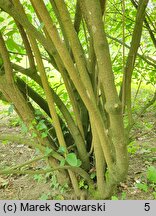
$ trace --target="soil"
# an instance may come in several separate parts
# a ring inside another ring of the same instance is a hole
[[[127,180],[119,186],[115,196],[113,197],[118,197],[118,199],[143,200],[150,200],[154,199],[153,193],[156,188],[156,186],[152,186],[147,180],[147,176],[146,176],[148,167],[152,166],[156,167],[156,129],[152,126],[152,129],[142,130],[142,128],[133,131],[134,135],[133,140],[134,144],[129,151],[129,168]],[[58,186],[54,178],[52,185],[48,177],[40,178],[40,176],[22,175],[0,175],[0,200],[27,200],[50,199],[71,199],[72,197],[68,190],[68,196],[66,189]],[[20,143],[16,141],[2,140],[0,138],[0,169],[9,166],[14,166],[18,164],[21,164],[33,158],[35,156],[40,154],[34,150],[24,143]],[[19,125],[19,121],[17,116],[14,112],[8,115],[8,110],[9,106],[5,105],[0,102],[0,136],[9,134],[13,137],[22,136],[25,141],[29,136],[24,135]],[[142,123],[150,122],[153,126],[154,124],[155,114],[152,112],[147,115],[142,116]],[[41,168],[46,167],[46,164],[42,161],[34,163],[29,168],[33,168],[34,165],[37,170]],[[136,185],[138,183],[145,183],[148,187],[147,192],[137,188]]]
[[[14,200],[39,199],[42,195],[43,193],[47,195],[50,190],[50,185],[43,182],[38,182],[34,180],[33,176],[25,175],[11,175],[3,176],[5,175],[0,175],[0,199],[3,200],[9,200],[7,199]],[[0,167],[13,166],[18,165],[16,164],[21,164],[31,159],[36,155],[36,151],[26,145],[7,140],[0,140]],[[23,139],[26,139],[21,131],[21,127],[18,126],[18,118],[15,113],[8,115],[8,106],[3,106],[5,105],[0,104],[0,136],[8,134],[13,136],[11,137],[18,136],[23,136]],[[41,166],[38,162],[37,166]]]

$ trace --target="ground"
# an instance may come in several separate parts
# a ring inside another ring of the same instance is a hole
[[[125,182],[121,183],[112,199],[151,200],[156,198],[156,185],[150,182],[147,178],[147,171],[149,167],[156,167],[156,154],[155,156],[156,148],[156,135],[154,119],[155,119],[155,112],[148,112],[148,114],[142,116],[141,123],[137,124],[135,129],[132,132],[132,141],[128,148],[129,154],[129,167],[128,176]],[[16,200],[47,199],[72,199],[72,192],[68,193],[70,196],[67,193],[67,186],[62,186],[58,185],[55,178],[50,178],[47,176],[42,177],[39,175],[0,175],[0,199],[3,200],[12,199]],[[33,158],[34,156],[39,154],[29,146],[29,135],[23,134],[18,118],[14,112],[9,115],[8,114],[9,105],[5,105],[0,102],[0,169],[1,169],[7,166],[12,166],[23,163]],[[38,169],[47,165],[42,161],[33,164],[29,166],[29,170],[34,168]],[[141,184],[141,187],[137,186],[137,184]],[[23,140],[23,144],[21,140]],[[11,112],[11,106],[10,109]]]

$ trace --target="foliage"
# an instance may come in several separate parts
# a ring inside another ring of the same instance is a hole
[[[136,186],[137,188],[144,191],[145,192],[149,191],[148,190],[148,188],[147,184],[143,183],[145,184],[141,183],[137,183]]]
[[[69,153],[68,155],[67,153],[66,159],[67,163],[72,166],[80,166],[81,165],[81,161],[78,159],[77,158],[76,154],[74,153]]]
[[[47,173],[45,177],[41,179],[43,180],[48,184],[49,184],[52,189],[53,193],[52,192],[44,193],[41,195],[39,199],[42,200],[47,200],[51,199],[60,200],[64,200],[64,196],[65,194],[69,189],[69,187],[67,183],[63,184],[64,185],[60,185],[57,180],[57,176],[53,173]]]
[[[147,179],[150,181],[148,182],[155,183],[156,183],[156,168],[152,166],[151,165],[148,169],[147,174]]]
[[[128,147],[128,151],[130,154],[134,154],[138,151],[140,147],[138,145],[137,146],[135,141],[131,141],[133,142],[129,143]]]
[[[144,179],[145,180],[138,183],[135,184],[135,185],[138,189],[147,193],[147,192],[152,191],[152,194],[155,200],[155,193],[156,187],[155,183],[156,183],[155,181],[156,171],[155,167],[151,166],[149,166],[146,173],[146,178]]]
[[[132,0],[122,2],[118,0],[104,1],[85,0],[75,1],[55,1],[31,0],[30,2],[22,0],[13,1],[5,0],[0,0],[0,7],[2,11],[0,17],[0,95],[10,103],[9,114],[15,109],[22,120],[22,130],[25,134],[30,133],[33,140],[32,145],[40,151],[54,170],[58,170],[57,174],[51,177],[51,188],[65,191],[66,187],[60,187],[59,176],[67,181],[70,181],[79,200],[83,194],[83,189],[87,190],[88,195],[95,199],[106,199],[111,197],[114,190],[119,183],[126,178],[128,167],[128,152],[132,154],[139,150],[130,136],[131,129],[135,127],[138,119],[155,101],[155,94],[153,90],[155,85],[155,62],[154,56],[156,41],[154,35],[155,31],[154,24],[154,4],[145,0],[141,0],[137,3]],[[149,101],[145,96],[145,106],[141,106],[140,112],[136,114],[135,105],[140,107],[139,96],[141,85],[149,85],[153,91]],[[147,178],[151,183],[155,183],[155,170],[151,167],[148,171]],[[43,180],[40,173],[33,176],[38,181]],[[145,127],[151,130],[153,126],[150,122],[146,122]],[[41,199],[47,199],[52,195],[48,194],[42,194]],[[137,86],[135,94],[130,90],[133,85]],[[147,190],[146,186],[140,183],[140,189]],[[14,127],[17,122],[11,123]],[[140,129],[144,126],[139,123]],[[127,196],[123,194],[123,199]],[[22,170],[14,170],[17,172]]]
[[[122,192],[121,196],[121,200],[125,200],[126,198],[126,192]],[[116,196],[112,196],[111,199],[112,200],[118,200],[120,199]]]

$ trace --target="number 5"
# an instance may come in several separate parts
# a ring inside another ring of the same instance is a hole
[[[150,203],[145,203],[144,211],[145,209],[145,211],[149,211],[150,209]]]

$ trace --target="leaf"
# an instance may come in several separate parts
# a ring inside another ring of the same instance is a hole
[[[53,197],[55,198],[53,199],[58,200],[65,200],[63,196],[64,195],[59,194]]]
[[[3,22],[4,20],[4,18],[0,17],[0,22]]]
[[[53,150],[48,147],[46,147],[45,154],[45,156],[47,156],[51,154]]]
[[[42,133],[41,137],[44,138],[48,136],[48,133],[46,132],[42,132]]]
[[[42,178],[42,175],[40,174],[35,174],[34,176],[34,180],[38,181],[36,182],[41,182]]]
[[[8,144],[10,142],[7,140],[3,140],[2,143],[4,145]]]
[[[7,24],[10,25],[14,24],[14,20],[12,20]]]
[[[84,188],[85,183],[84,179],[83,179],[79,181],[79,186],[80,190],[82,188]]]
[[[15,42],[12,38],[8,38],[7,43],[8,49],[11,50],[21,51],[20,45]]]
[[[63,158],[60,162],[60,166],[64,166],[65,164],[65,160]]]
[[[36,127],[36,129],[39,131],[48,129],[47,128],[47,127],[44,122],[44,120],[41,120]]]
[[[13,30],[6,33],[8,34],[5,34],[9,37],[15,34],[16,32],[17,31]]]
[[[62,96],[65,102],[66,100],[67,102],[68,96],[68,95],[65,91],[62,95]]]
[[[32,138],[38,137],[37,136],[37,135],[34,131],[32,134]]]
[[[90,178],[93,179],[96,177],[96,172],[92,172],[94,173],[91,173]]]
[[[151,152],[156,152],[156,148],[151,148]]]
[[[77,167],[80,167],[82,163],[78,158],[77,163]]]
[[[156,183],[156,168],[152,166],[151,165],[148,169],[147,174],[147,178],[150,182],[155,183]]]
[[[105,174],[106,182],[109,182],[110,176],[108,170],[106,170]]]
[[[18,62],[21,62],[22,58],[21,58],[17,56],[15,56],[15,60]]]
[[[117,196],[113,196],[112,195],[111,200],[118,200],[118,197]]]
[[[9,185],[9,181],[6,179],[0,177],[0,188],[5,188]]]
[[[77,158],[75,153],[70,153],[66,156],[66,160],[69,165],[73,166],[77,166],[78,162]]]
[[[21,126],[21,130],[23,133],[27,133],[28,132],[28,128],[27,127],[23,122]]]
[[[122,200],[125,200],[126,198],[126,192],[122,192]]]
[[[64,154],[68,151],[67,150],[65,147],[61,146],[60,146],[57,152],[63,154]]]
[[[156,192],[151,193],[153,194],[155,201],[156,199]]]
[[[50,192],[46,194],[42,194],[40,198],[38,199],[43,200],[48,200],[49,196],[50,196]]]
[[[145,192],[149,191],[148,190],[148,188],[147,184],[139,183],[137,183],[136,186],[137,188],[144,191]]]
[[[11,112],[12,114],[14,110],[14,106],[15,105],[11,104],[8,109],[8,113],[10,116]]]
[[[42,115],[42,112],[38,109],[36,109],[35,112],[36,115]]]

